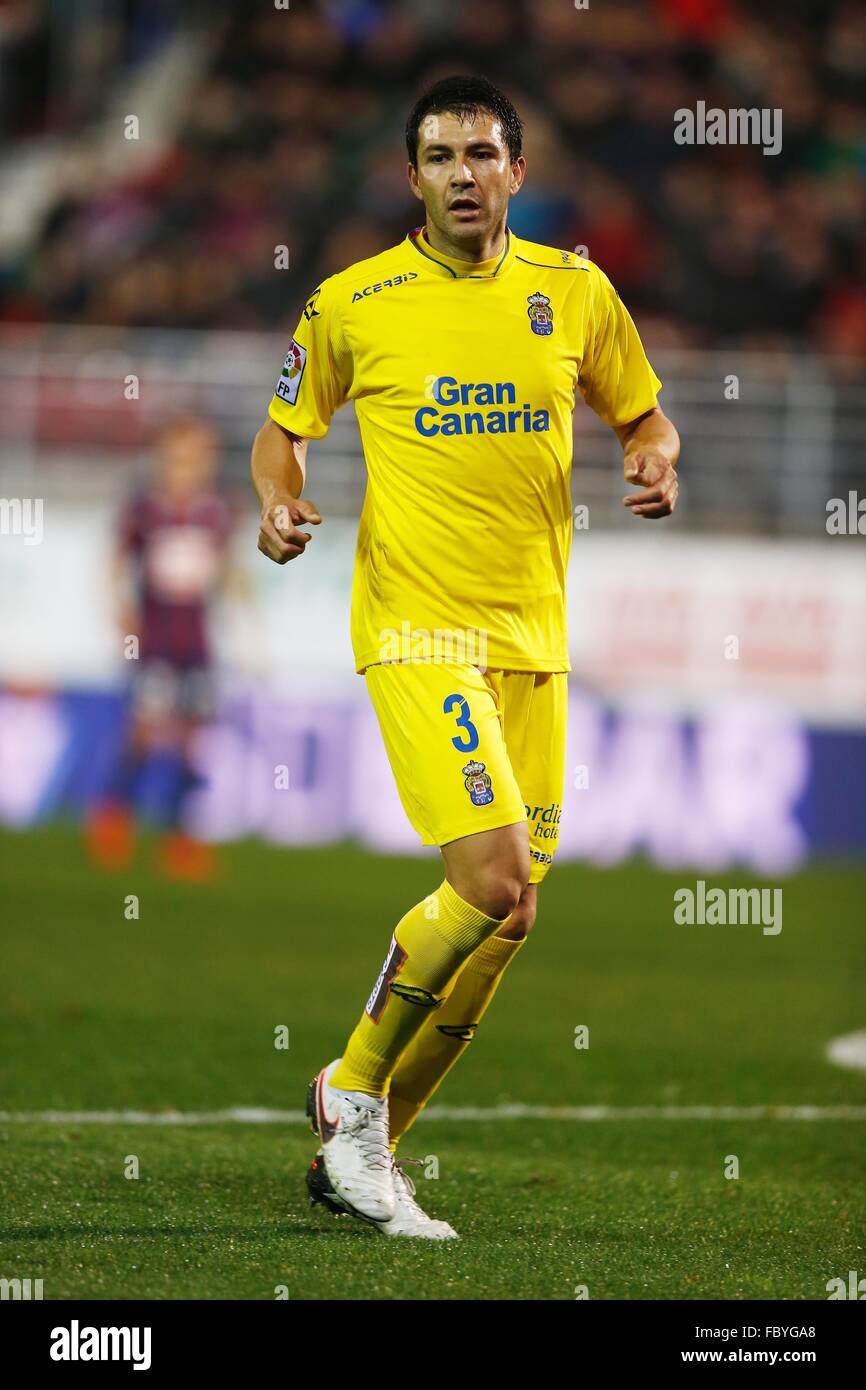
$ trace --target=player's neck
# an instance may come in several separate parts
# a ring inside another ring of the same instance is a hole
[[[454,260],[474,265],[494,260],[502,254],[506,243],[506,230],[504,222],[476,247],[470,247],[465,244],[452,241],[443,235],[427,219],[423,228],[424,237],[430,247],[441,254]]]

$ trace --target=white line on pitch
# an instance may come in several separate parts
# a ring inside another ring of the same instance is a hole
[[[841,1067],[859,1070],[866,1070],[866,1030],[862,1030],[831,1040],[827,1047],[826,1052],[828,1060]]]
[[[831,1121],[866,1121],[866,1106],[844,1105],[785,1105],[721,1106],[717,1105],[616,1107],[610,1106],[552,1106],[506,1104],[493,1107],[433,1106],[420,1116],[420,1120],[468,1122],[524,1119],[581,1122],[648,1120],[677,1121],[746,1121],[763,1120],[816,1122]],[[124,1110],[0,1112],[0,1124],[35,1123],[66,1125],[86,1125],[193,1126],[228,1124],[269,1125],[297,1125],[310,1123],[303,1111],[247,1107],[235,1107],[222,1110],[197,1112]]]

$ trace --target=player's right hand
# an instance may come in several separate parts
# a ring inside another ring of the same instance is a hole
[[[263,512],[259,530],[258,549],[271,560],[281,565],[303,553],[307,544],[312,538],[310,533],[298,529],[298,524],[320,525],[322,519],[317,507],[310,500],[285,497],[268,505]]]

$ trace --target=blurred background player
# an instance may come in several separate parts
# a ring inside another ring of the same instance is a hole
[[[120,520],[113,578],[120,631],[131,670],[131,715],[122,752],[105,796],[88,817],[87,839],[92,858],[106,867],[122,867],[131,860],[135,842],[133,814],[140,803],[144,776],[157,784],[156,804],[164,830],[157,852],[160,866],[173,877],[206,878],[214,868],[213,851],[181,830],[181,809],[185,795],[199,780],[191,764],[191,743],[196,730],[214,714],[214,686],[207,610],[225,581],[227,546],[232,527],[230,508],[215,486],[219,449],[217,433],[205,419],[193,415],[174,418],[159,434],[154,479],[129,498]]]

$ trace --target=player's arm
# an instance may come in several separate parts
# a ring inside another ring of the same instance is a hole
[[[650,365],[633,320],[607,276],[597,266],[591,266],[588,332],[584,343],[577,383],[588,405],[614,430],[623,448],[625,478],[646,490],[626,496],[624,503],[637,515],[652,519],[670,514],[676,505],[678,484],[675,470],[681,444],[676,430],[658,405],[657,396],[662,384]]]
[[[624,505],[630,507],[634,514],[652,519],[660,518],[671,514],[675,508],[678,494],[676,466],[680,450],[680,441],[676,429],[658,405],[627,424],[613,427],[623,448],[625,480],[640,485],[643,491],[630,494],[623,499]]]
[[[255,436],[251,459],[252,482],[261,506],[261,520],[257,548],[270,559],[281,565],[303,553],[311,537],[310,533],[298,529],[301,523],[320,525],[321,517],[314,503],[300,498],[305,479],[307,440],[294,434],[269,417]]]
[[[301,499],[306,474],[306,452],[309,439],[320,439],[327,433],[332,416],[348,398],[354,368],[339,314],[337,281],[331,276],[307,299],[267,413],[269,417],[256,436],[252,452],[252,480],[263,511],[257,548],[279,565],[303,553],[312,536],[298,527],[303,524],[319,525],[322,519],[314,503]]]

